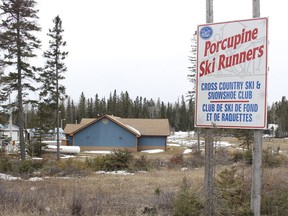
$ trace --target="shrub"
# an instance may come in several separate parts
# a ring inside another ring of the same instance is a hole
[[[193,215],[197,216],[201,214],[203,208],[203,204],[199,201],[199,198],[194,195],[191,190],[188,184],[187,183],[187,179],[185,178],[183,178],[183,182],[181,186],[180,190],[178,194],[173,202],[173,215],[176,216],[193,216]]]
[[[29,160],[23,160],[25,161],[21,161],[18,165],[18,170],[20,174],[29,174],[34,173],[32,172],[36,169],[35,168],[33,165],[33,161]]]
[[[131,163],[133,158],[131,152],[130,152],[127,150],[116,150],[109,154],[104,156],[100,156],[93,159],[86,159],[85,163],[88,167],[94,169],[92,170],[97,170],[112,171],[125,170],[129,169]]]
[[[191,167],[192,168],[196,168],[203,167],[205,163],[205,157],[202,153],[202,151],[193,151],[185,161],[185,166]]]
[[[71,211],[71,215],[79,216],[84,215],[84,203],[85,203],[84,199],[84,195],[81,193],[74,193],[71,201],[69,205]]]
[[[12,163],[9,159],[8,157],[5,157],[1,159],[0,162],[0,172],[5,172],[3,173],[11,172],[12,170]]]
[[[252,165],[253,157],[253,155],[252,150],[247,150],[245,151],[239,151],[233,152],[232,157],[232,161],[236,163],[239,162],[243,162],[248,165]]]
[[[218,202],[217,208],[221,215],[252,215],[250,208],[250,188],[247,188],[248,183],[245,180],[243,173],[239,173],[236,167],[233,167],[229,169],[224,169],[218,176],[216,180],[216,186],[217,190]]]
[[[136,171],[148,171],[148,170],[150,166],[150,162],[148,161],[146,156],[145,155],[141,155],[139,158],[135,158],[133,161],[133,164],[130,166],[133,166],[129,168],[132,169]]]
[[[261,207],[261,215],[279,215],[284,216],[288,215],[288,210],[287,206],[288,194],[287,180],[286,177],[278,177],[274,178],[272,177],[269,182],[267,182],[264,186],[262,193],[261,202],[262,202]]]
[[[183,166],[184,159],[183,158],[183,154],[175,154],[170,158],[169,163],[169,167],[172,168],[176,166],[176,167]]]
[[[75,160],[71,158],[70,158],[66,160],[61,160],[51,164],[47,167],[46,168],[49,175],[68,176],[75,176],[77,177],[82,176],[86,176],[88,172],[87,166],[85,162],[79,160]]]
[[[284,164],[286,160],[285,156],[278,153],[273,152],[271,148],[269,148],[264,150],[263,151],[263,165],[266,167],[278,167]]]
[[[173,203],[175,195],[174,192],[161,190],[158,188],[156,188],[154,192],[155,194],[154,198],[153,203],[159,214],[160,215],[171,215],[172,210],[173,206]]]
[[[35,140],[33,141],[32,141],[26,144],[26,151],[29,156],[34,157],[34,156],[37,157],[41,157],[43,153],[43,149],[47,147],[47,144],[42,143],[39,141]]]

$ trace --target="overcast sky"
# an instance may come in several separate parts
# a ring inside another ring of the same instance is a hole
[[[132,100],[139,96],[155,99],[159,98],[165,102],[174,102],[192,88],[192,84],[187,80],[188,68],[191,64],[188,59],[191,54],[191,39],[198,25],[206,23],[206,0],[83,0],[79,1],[73,0],[38,0],[39,18],[39,23],[42,28],[40,38],[43,43],[42,50],[47,49],[48,43],[47,31],[53,27],[52,19],[58,15],[62,18],[64,31],[64,38],[67,42],[67,50],[69,54],[66,61],[68,70],[65,75],[66,79],[63,83],[67,88],[67,94],[77,102],[82,90],[87,98],[94,97],[97,92],[100,97],[109,97],[109,93],[116,89],[118,94],[122,91],[128,91]],[[268,78],[268,104],[281,100],[282,95],[288,97],[287,40],[287,25],[284,21],[288,4],[285,0],[261,0],[260,5],[260,17],[269,17],[269,40],[268,63],[269,67]],[[214,22],[232,21],[252,18],[252,0],[214,0]]]

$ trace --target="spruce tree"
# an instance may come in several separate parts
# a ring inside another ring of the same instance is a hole
[[[94,102],[93,113],[94,117],[98,117],[101,113],[100,112],[100,102],[98,94],[97,95],[96,93]]]
[[[56,112],[56,123],[54,129],[56,126],[57,140],[57,159],[60,159],[59,146],[59,101],[64,99],[65,95],[65,87],[58,82],[66,78],[62,75],[68,70],[64,62],[64,61],[68,54],[68,52],[61,50],[67,45],[63,38],[63,33],[64,31],[62,27],[62,22],[61,17],[57,16],[53,19],[54,27],[51,29],[49,29],[49,33],[47,35],[50,37],[48,50],[44,52],[44,56],[46,60],[46,63],[44,69],[41,74],[40,79],[41,84],[40,90],[41,88],[40,96],[43,102],[47,104],[53,105],[55,106],[51,108]]]
[[[66,111],[65,115],[66,123],[73,123],[72,108],[71,104],[71,100],[70,97],[68,97],[67,102]]]
[[[93,112],[94,106],[93,108],[94,104],[93,99],[91,98],[89,99],[88,97],[87,106],[87,117],[89,118],[93,118],[94,116]]]
[[[6,86],[1,90],[9,94],[15,91],[17,95],[16,105],[18,110],[18,121],[20,145],[21,159],[25,160],[24,124],[24,117],[23,104],[30,102],[26,97],[29,91],[35,91],[36,89],[31,80],[35,80],[37,71],[37,68],[32,66],[29,60],[35,56],[34,51],[40,47],[40,41],[32,34],[41,30],[39,26],[36,23],[38,16],[37,17],[38,10],[35,9],[36,1],[32,0],[2,0],[0,7],[0,15],[1,19],[0,28],[1,33],[0,38],[0,48],[4,54],[2,62],[1,60],[1,65],[8,66],[7,70],[9,70],[3,78]]]
[[[78,108],[77,122],[80,122],[82,118],[86,118],[87,116],[87,105],[86,98],[83,92],[82,92],[79,99]]]

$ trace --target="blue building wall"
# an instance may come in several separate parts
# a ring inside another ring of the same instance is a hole
[[[115,123],[108,119],[104,118],[74,134],[74,145],[79,146],[97,146],[119,148],[127,147],[128,148],[137,147],[137,137],[133,134],[128,131]]]
[[[138,145],[140,148],[140,149],[144,147],[154,147],[165,148],[166,146],[166,137],[161,137],[147,136],[143,136],[138,139]]]

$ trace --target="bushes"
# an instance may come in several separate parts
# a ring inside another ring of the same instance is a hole
[[[193,192],[190,188],[188,184],[187,178],[183,178],[183,182],[180,189],[179,193],[178,193],[173,202],[173,215],[176,216],[196,216],[201,215],[202,209],[203,209],[203,205],[200,200]]]
[[[89,170],[85,162],[79,160],[75,160],[71,158],[70,158],[66,160],[55,161],[51,161],[48,163],[46,163],[46,165],[43,170],[43,171],[46,175],[55,176],[62,176],[60,177],[68,176],[72,176],[77,177],[86,176],[89,172]]]
[[[218,204],[217,202],[218,211],[222,215],[247,215],[252,215],[250,208],[250,183],[246,182],[244,177],[244,173],[239,171],[236,167],[232,167],[229,169],[225,169],[221,172],[220,172],[216,181],[217,194],[218,198]]]
[[[130,163],[131,163],[133,158],[131,152],[130,152],[127,150],[114,150],[112,153],[104,156],[100,156],[93,159],[86,159],[86,165],[94,170],[114,171],[123,170],[127,170],[129,167]]]
[[[29,156],[34,157],[41,157],[43,153],[43,149],[47,147],[47,144],[41,142],[36,140],[34,140],[26,144],[26,151]]]
[[[287,158],[283,155],[282,155],[277,152],[272,151],[271,147],[263,150],[263,154],[262,158],[263,162],[263,166],[268,167],[279,167],[283,165],[284,165],[287,160]],[[248,165],[252,165],[253,157],[253,155],[252,150],[249,150],[245,151],[239,151],[233,152],[232,157],[233,157],[232,161],[236,163],[239,162],[243,162]]]
[[[0,160],[0,172],[13,174],[17,175],[21,175],[28,176],[32,175],[34,171],[41,169],[42,169],[43,165],[46,162],[42,161],[36,161],[28,160],[20,161],[12,158],[6,157],[5,157]]]
[[[281,155],[277,152],[279,151],[275,152],[274,153],[273,149],[270,148],[263,150],[263,165],[266,167],[278,167],[282,165],[287,161],[284,155]]]
[[[8,173],[12,171],[12,164],[11,160],[7,157],[5,157],[1,159],[0,162],[0,172]]]

